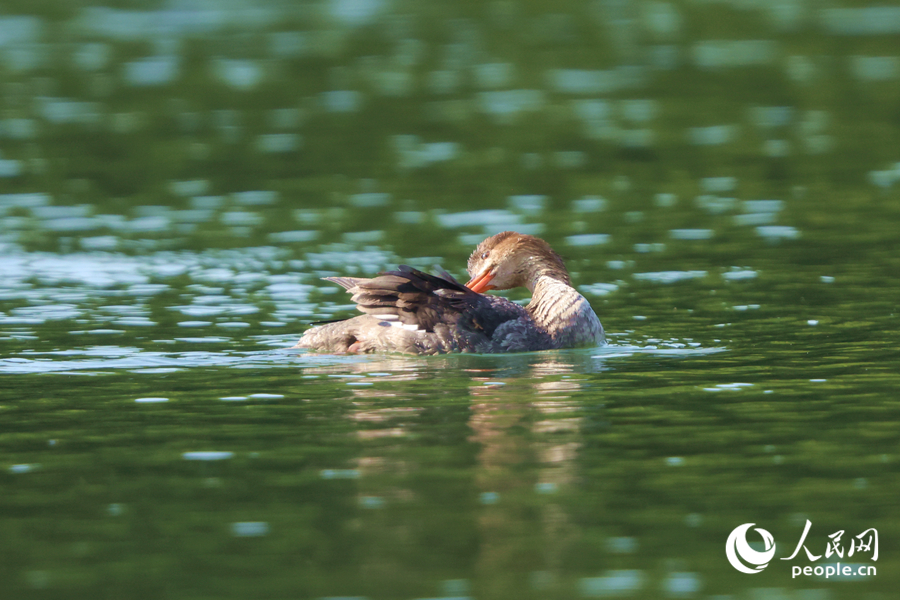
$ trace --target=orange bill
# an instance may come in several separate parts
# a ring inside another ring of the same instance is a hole
[[[491,289],[497,289],[493,286],[489,285],[491,280],[494,278],[494,274],[488,269],[487,269],[470,280],[465,286],[477,293],[482,293]]]

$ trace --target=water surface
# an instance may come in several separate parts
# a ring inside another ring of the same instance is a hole
[[[0,104],[0,596],[22,598],[749,598],[890,598],[898,584],[898,460],[900,176],[896,8],[707,3],[435,3],[404,7],[374,0],[217,5],[177,0],[109,8],[66,3],[14,4],[0,20]],[[590,300],[609,334],[608,347],[502,356],[327,356],[290,349],[309,323],[354,315],[348,295],[320,277],[371,274],[406,263],[426,270],[439,263],[459,278],[474,244],[506,228],[545,237],[567,260],[576,287]],[[725,539],[743,523],[754,523],[775,537],[776,558],[759,574],[740,574],[726,560]],[[791,567],[834,564],[876,566],[874,577],[792,577]],[[849,552],[851,539],[873,527],[880,536],[880,554]],[[809,521],[808,550],[787,561]],[[825,551],[838,530],[840,555]]]

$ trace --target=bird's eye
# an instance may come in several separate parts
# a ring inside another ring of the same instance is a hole
[[[481,259],[483,260],[487,259],[489,255],[489,252],[484,252],[483,254],[482,252]]]

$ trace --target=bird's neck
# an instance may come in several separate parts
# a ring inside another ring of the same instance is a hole
[[[532,299],[526,307],[536,324],[552,335],[569,325],[567,308],[573,303],[579,292],[570,286],[568,274],[557,269],[547,269],[536,274],[529,288],[532,292]]]
[[[540,290],[559,283],[569,286],[570,282],[569,274],[555,262],[539,257],[534,257],[528,261],[529,265],[525,285],[534,296],[540,292]]]

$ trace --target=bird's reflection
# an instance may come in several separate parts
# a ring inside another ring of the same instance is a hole
[[[354,463],[360,474],[356,484],[360,508],[406,507],[388,519],[379,512],[362,512],[361,529],[370,531],[374,555],[368,558],[371,567],[385,564],[385,556],[416,544],[412,532],[433,530],[431,519],[454,520],[453,530],[469,531],[468,538],[479,541],[464,569],[483,582],[495,581],[494,573],[519,571],[523,537],[540,533],[538,578],[544,590],[561,570],[564,553],[580,535],[560,499],[578,478],[578,455],[583,443],[581,412],[584,394],[598,380],[590,375],[605,368],[590,352],[571,351],[500,356],[380,357],[340,364],[310,366],[303,373],[346,379],[345,414],[360,445]],[[465,482],[435,478],[450,463],[458,473],[461,460],[467,465]],[[524,580],[516,585],[537,585]],[[448,369],[458,376],[447,378]]]
[[[498,500],[487,502],[476,519],[482,540],[474,567],[482,581],[492,581],[491,573],[516,571],[521,549],[521,532],[541,531],[540,577],[527,585],[546,588],[552,584],[561,566],[564,551],[578,535],[563,505],[551,499],[576,478],[576,458],[581,444],[579,406],[577,395],[586,385],[571,356],[551,355],[528,364],[530,388],[525,395],[512,379],[509,386],[487,386],[484,377],[474,377],[470,389],[473,399],[470,427],[473,431],[473,438],[481,447],[477,460],[475,480],[483,498]],[[536,513],[520,510],[521,504],[534,502],[535,495],[543,495]]]

